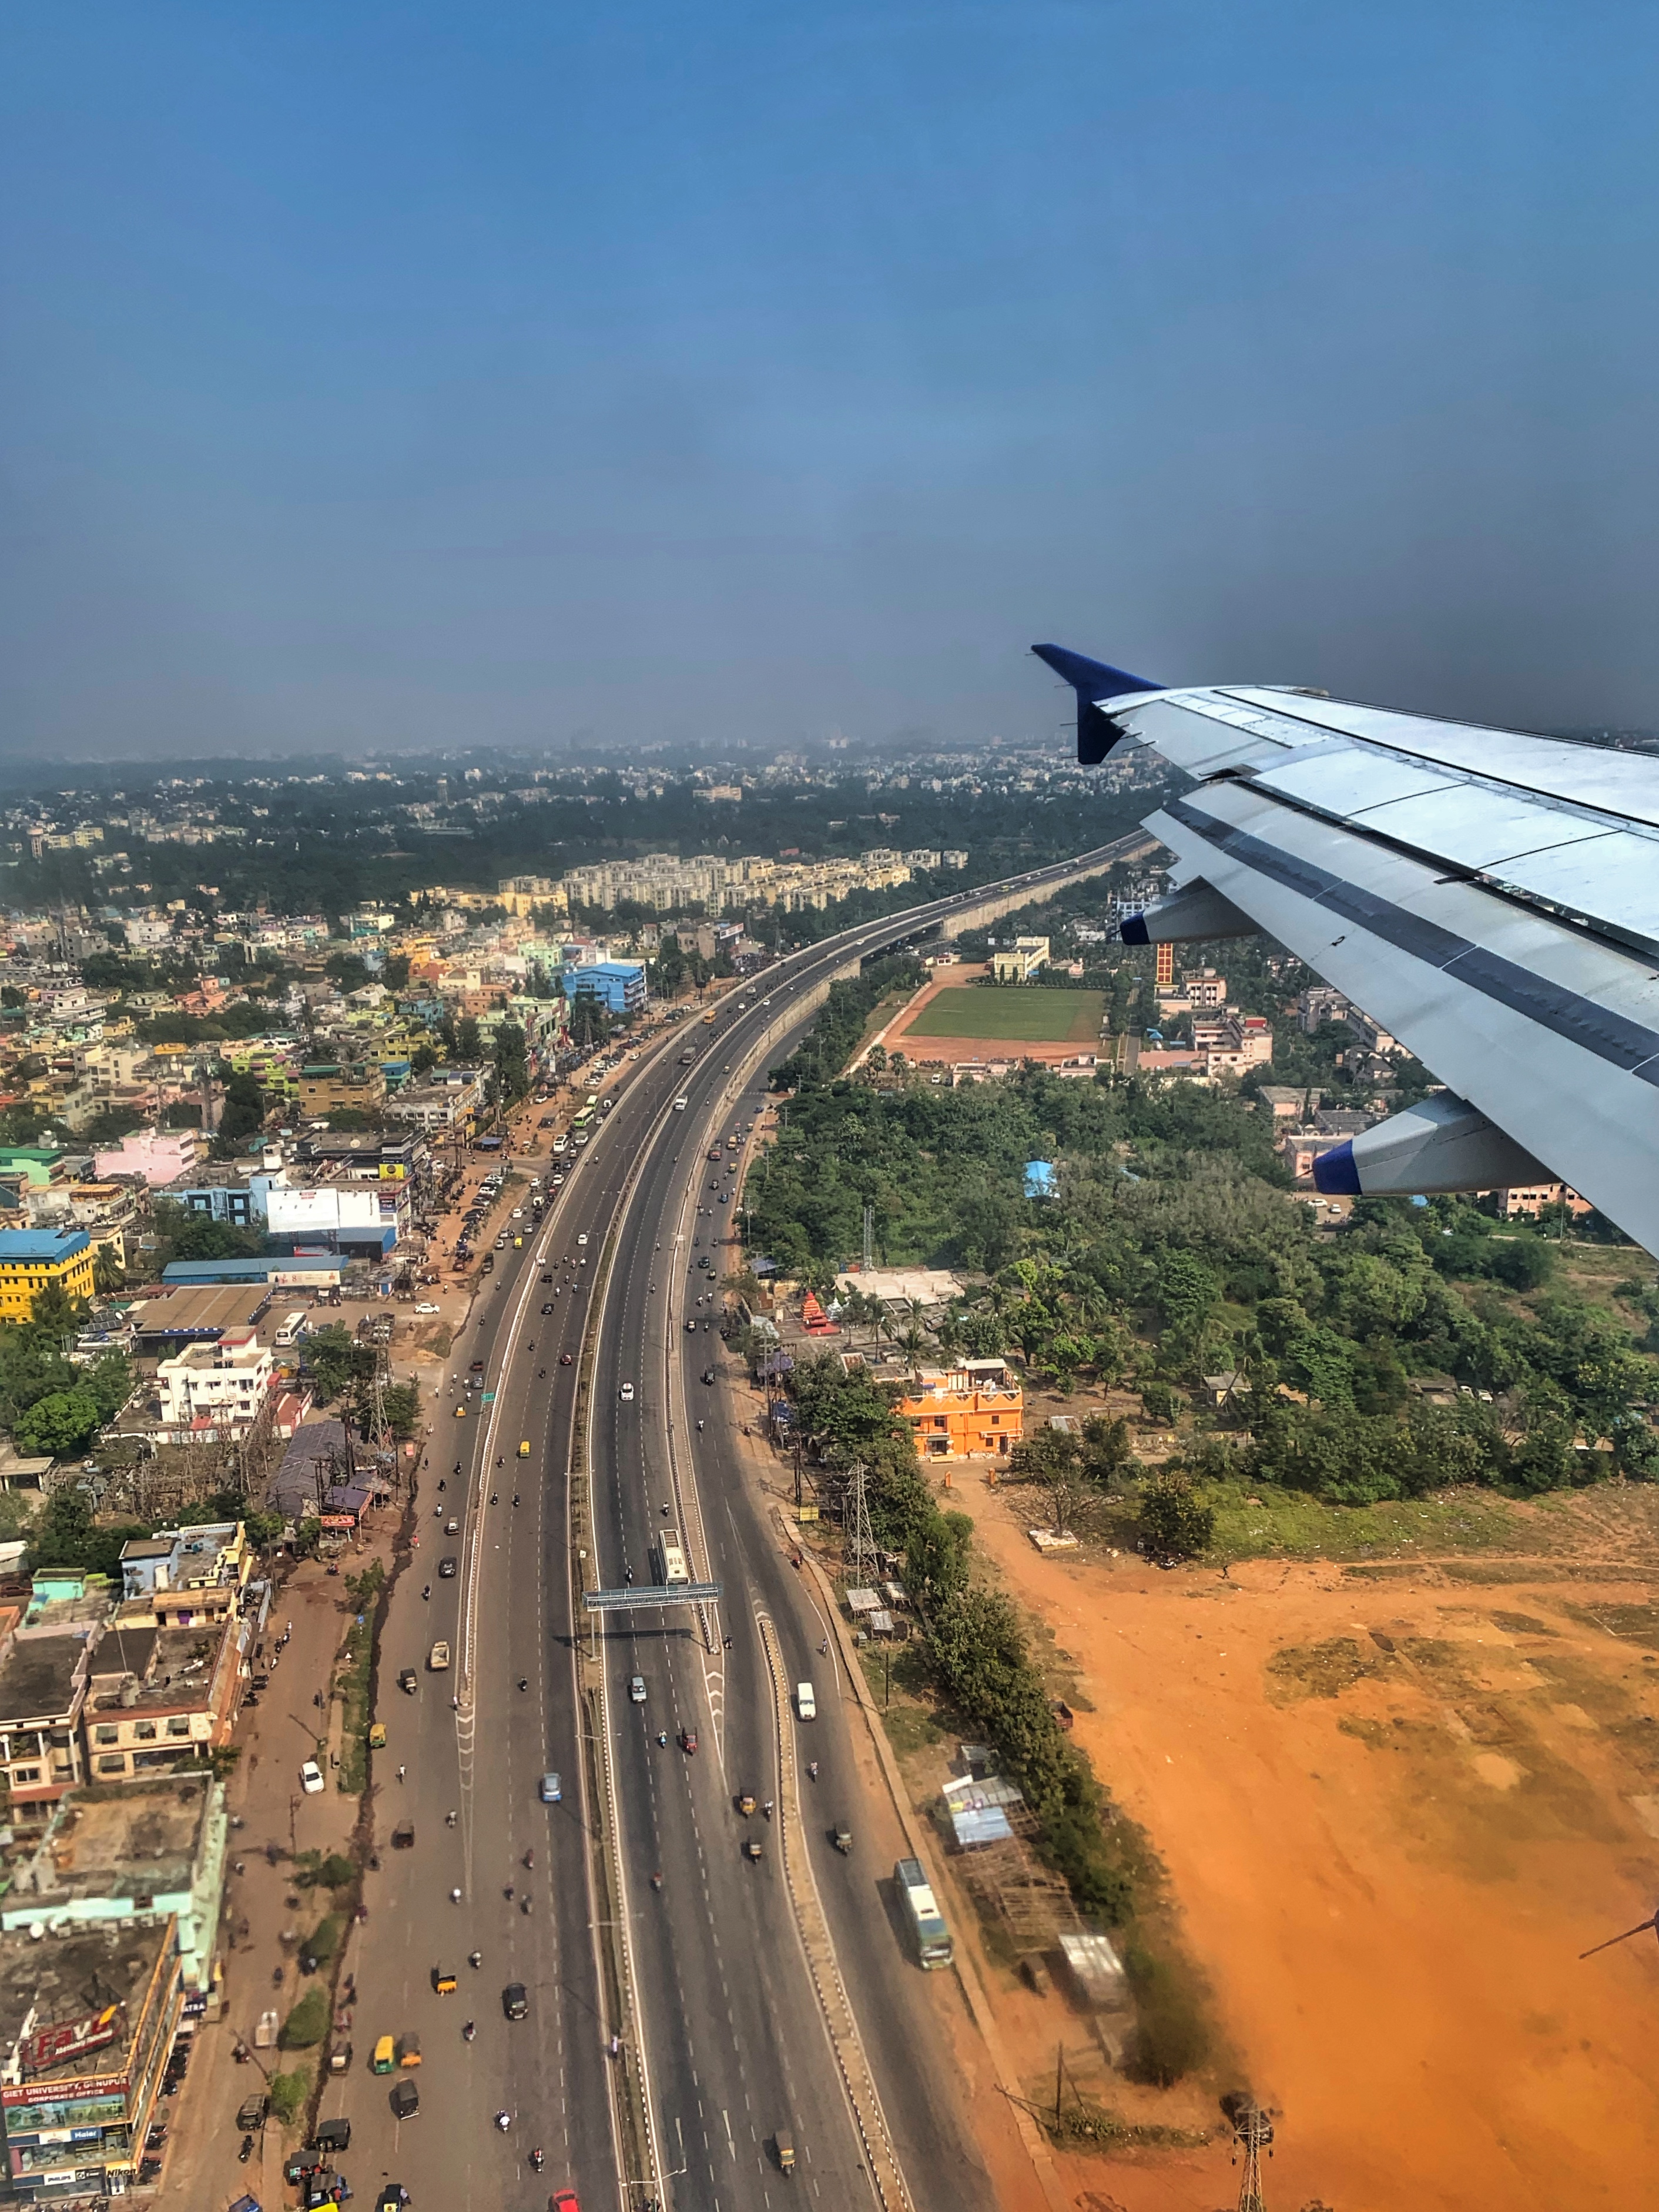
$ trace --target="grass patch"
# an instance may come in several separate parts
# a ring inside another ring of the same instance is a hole
[[[1054,1043],[1093,1043],[1099,1036],[1105,1004],[1104,994],[1097,991],[1011,988],[951,987],[939,991],[894,1041],[900,1049],[909,1037],[963,1038]]]
[[[376,1559],[358,1576],[346,1577],[346,1591],[357,1610],[346,1636],[335,1687],[343,1706],[342,1736],[337,1786],[343,1794],[361,1794],[368,1784],[368,1735],[371,1698],[371,1680],[378,1610],[385,1578],[381,1564]]]
[[[1565,1607],[1570,1616],[1583,1625],[1595,1627],[1607,1635],[1650,1650],[1659,1651],[1659,1606],[1650,1602],[1643,1604],[1607,1604]]]
[[[1267,1663],[1271,1694],[1277,1703],[1289,1703],[1313,1698],[1334,1698],[1361,1680],[1378,1677],[1384,1669],[1381,1654],[1365,1652],[1352,1637],[1336,1637],[1316,1644],[1285,1646],[1273,1653]]]
[[[1200,1495],[1215,1514],[1214,1534],[1206,1556],[1224,1562],[1261,1557],[1366,1562],[1370,1555],[1517,1550],[1537,1545],[1540,1532],[1522,1522],[1509,1501],[1490,1491],[1464,1488],[1418,1498],[1350,1507],[1324,1504],[1305,1492],[1229,1482],[1202,1485]]]
[[[308,2068],[301,2067],[290,2071],[276,2073],[270,2077],[269,2089],[271,2110],[275,2117],[284,2124],[289,2124],[299,2117],[305,2106],[311,2085],[311,2076]]]

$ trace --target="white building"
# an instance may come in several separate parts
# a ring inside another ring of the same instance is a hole
[[[228,1331],[216,1342],[193,1344],[157,1366],[161,1426],[184,1430],[204,1419],[218,1427],[246,1426],[254,1419],[262,1405],[274,1371],[273,1357],[252,1328]]]

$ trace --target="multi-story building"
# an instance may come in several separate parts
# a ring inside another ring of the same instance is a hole
[[[0,2087],[10,2192],[21,2203],[100,2203],[133,2185],[183,2005],[182,1977],[174,1919],[170,1914],[138,1924],[47,1926],[46,1936],[22,1929],[0,1936],[0,2047],[12,2055]]]
[[[647,998],[646,970],[642,963],[626,961],[605,961],[563,969],[562,975],[568,998],[592,997],[614,1013],[633,1013],[644,1006]]]
[[[894,1409],[914,1429],[919,1454],[924,1460],[986,1455],[1005,1458],[1023,1435],[1023,1389],[1004,1360],[994,1359],[962,1360],[945,1370],[921,1370]]]
[[[198,1765],[230,1740],[243,1681],[243,1654],[252,1626],[232,1614],[186,1627],[161,1626],[153,1601],[141,1599],[118,1610],[93,1655],[82,1717],[85,1769],[94,1784],[109,1785]]]
[[[0,1759],[9,1797],[7,1817],[15,1831],[40,1826],[59,1799],[84,1779],[80,1722],[88,1691],[91,1624],[79,1624],[70,1629],[18,1627],[14,1608],[0,1663]]]
[[[299,1096],[301,1109],[307,1116],[321,1118],[343,1111],[372,1112],[384,1103],[386,1086],[380,1065],[371,1060],[341,1062],[320,1062],[306,1065],[299,1071]]]
[[[28,1317],[35,1296],[48,1286],[59,1286],[74,1300],[90,1299],[94,1290],[94,1254],[91,1237],[84,1231],[0,1230],[0,1319],[23,1320]]]
[[[252,1328],[226,1330],[216,1341],[192,1343],[158,1365],[156,1372],[161,1427],[185,1437],[192,1431],[208,1428],[218,1434],[234,1434],[251,1426],[261,1411],[276,1371],[274,1357]]]

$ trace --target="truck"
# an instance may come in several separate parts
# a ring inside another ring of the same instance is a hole
[[[689,1583],[690,1577],[684,1553],[678,1533],[671,1528],[661,1531],[658,1544],[659,1578],[663,1585],[670,1587]]]
[[[950,1966],[953,1959],[953,1942],[921,1863],[913,1857],[896,1861],[893,1877],[921,1967],[927,1971]]]

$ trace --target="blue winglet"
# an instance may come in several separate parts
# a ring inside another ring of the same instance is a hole
[[[1050,643],[1034,645],[1031,650],[1075,690],[1078,707],[1078,760],[1085,765],[1100,764],[1124,733],[1097,702],[1116,696],[1164,690],[1168,687]]]
[[[1361,1194],[1360,1179],[1353,1155],[1352,1140],[1346,1140],[1316,1157],[1311,1165],[1315,1188],[1327,1196],[1357,1196]]]

